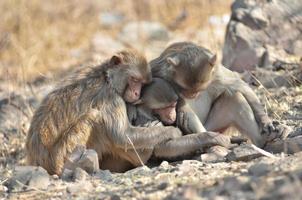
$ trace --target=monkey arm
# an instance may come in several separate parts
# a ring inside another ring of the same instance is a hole
[[[204,133],[199,133],[182,136],[183,137],[173,139],[163,143],[156,145],[153,152],[154,156],[160,158],[174,158],[176,157],[188,155],[198,150],[208,147],[216,145],[219,145],[227,147],[230,145],[230,138],[227,136],[218,133],[212,132],[202,132]]]
[[[179,137],[182,135],[181,131],[177,128],[170,126],[162,127],[158,126],[150,127],[135,127],[131,126],[125,131],[125,135],[124,135],[117,140],[116,141],[121,147],[125,147],[125,145],[129,145],[130,143],[129,138],[131,141],[132,144],[133,142],[134,147],[138,149],[142,149],[153,148],[155,145],[168,140],[171,139]],[[134,148],[131,146],[126,146],[132,148]]]
[[[184,134],[188,134],[195,133],[205,132],[206,130],[198,117],[188,104],[183,100],[181,101],[184,101],[180,103],[177,112],[177,127],[179,127],[182,131]]]

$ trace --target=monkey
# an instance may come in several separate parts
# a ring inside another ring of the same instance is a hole
[[[179,98],[173,87],[166,81],[160,78],[153,78],[152,82],[143,88],[140,102],[135,105],[129,104],[127,107],[128,117],[131,123],[136,126],[143,125],[148,125],[152,122],[158,120],[164,124],[162,125],[176,125],[176,109],[178,98]],[[157,158],[168,159],[185,156],[214,145],[219,145],[227,147],[230,145],[230,137],[213,132],[205,132],[203,133],[196,133],[169,140],[156,145],[153,150],[153,156]],[[138,149],[141,158],[146,162],[150,158],[152,149],[141,151]],[[161,126],[162,124],[158,122],[157,126]],[[182,126],[179,123],[178,126]]]
[[[205,48],[191,42],[177,42],[169,46],[156,58],[150,61],[150,64],[153,77],[157,77],[162,78],[170,82],[180,96],[177,109],[177,113],[178,123],[183,124],[182,130],[184,133],[205,132],[205,130],[223,132],[228,126],[235,126],[241,133],[247,135],[256,146],[263,147],[268,141],[278,137],[284,138],[289,134],[290,130],[287,126],[276,126],[266,113],[260,101],[254,92],[240,77],[236,72],[233,72],[221,65],[216,63],[217,56]]]
[[[41,166],[47,170],[49,174],[56,174],[61,175],[63,166],[66,159],[78,145],[82,145],[89,149],[94,149],[98,155],[101,168],[103,162],[106,167],[106,160],[122,159],[132,164],[137,165],[137,161],[128,156],[127,149],[139,148],[144,149],[152,148],[156,145],[167,140],[179,137],[183,134],[178,128],[172,126],[160,127],[156,126],[152,127],[136,127],[131,125],[128,119],[126,106],[126,102],[132,104],[139,100],[142,86],[150,82],[152,79],[151,69],[144,56],[134,50],[125,50],[117,53],[110,58],[99,65],[84,68],[78,71],[72,76],[61,84],[44,98],[40,105],[35,112],[30,125],[26,140],[27,159],[28,164]],[[109,163],[111,166],[115,163]]]

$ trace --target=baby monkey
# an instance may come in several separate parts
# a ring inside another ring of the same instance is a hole
[[[179,97],[170,84],[166,80],[159,78],[153,78],[152,83],[143,87],[141,98],[136,106],[131,105],[127,105],[127,109],[128,117],[131,123],[136,126],[162,126],[161,122],[165,125],[176,125],[177,102]],[[201,133],[196,133],[187,135],[164,142],[157,145],[153,149],[143,150],[138,149],[138,152],[144,163],[151,157],[153,151],[153,156],[157,158],[172,159],[190,155],[198,150],[217,145],[228,147],[230,143],[230,137],[214,132],[205,132]],[[182,124],[178,124],[178,126],[182,126]]]

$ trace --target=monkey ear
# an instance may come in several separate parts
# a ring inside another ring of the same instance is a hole
[[[110,60],[110,64],[116,66],[114,65],[118,65],[121,64],[122,60],[122,58],[121,57],[117,55],[113,55]]]
[[[209,60],[210,65],[214,66],[216,62],[217,58],[217,55],[216,54],[212,56]]]
[[[169,57],[166,59],[168,63],[174,66],[178,66],[180,62],[180,61],[178,57]]]

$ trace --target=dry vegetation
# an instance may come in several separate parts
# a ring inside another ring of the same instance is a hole
[[[9,0],[5,1],[0,1],[0,11],[1,15],[0,26],[0,75],[1,79],[12,80],[12,82],[20,84],[30,81],[38,76],[44,76],[61,69],[82,62],[89,57],[91,49],[90,44],[93,34],[98,31],[106,32],[114,35],[119,31],[120,27],[113,29],[107,29],[99,24],[98,17],[101,12],[115,10],[124,14],[127,20],[154,20],[159,21],[171,27],[176,18],[184,11],[188,13],[187,17],[176,28],[172,27],[175,32],[190,28],[202,28],[208,26],[207,20],[210,15],[217,14],[224,14],[229,12],[231,0],[183,0],[171,1],[167,0],[163,1],[159,0],[151,1],[136,0],[116,1],[70,0],[66,1],[56,0],[49,0],[45,1],[39,0]],[[80,52],[80,54],[76,54],[73,52]]]

